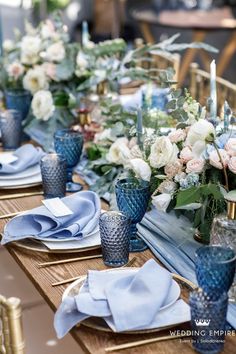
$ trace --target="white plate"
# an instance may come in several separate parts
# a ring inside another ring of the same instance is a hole
[[[34,239],[46,242],[54,242],[52,243],[59,242],[76,242],[74,243],[80,242],[80,240],[73,237],[62,238],[44,237],[34,236]],[[83,238],[83,239],[94,235],[99,232],[99,227],[96,227],[95,229],[84,237]]]
[[[179,284],[173,279],[172,278],[172,283],[168,296],[167,296],[163,305],[160,309],[161,310],[162,310],[167,308],[176,302],[180,296],[181,292],[181,290]],[[81,289],[84,285],[80,286],[81,282],[82,284],[86,278],[86,276],[84,276],[71,284],[66,288],[62,296],[62,300],[64,300],[73,290],[73,288],[77,287]],[[121,269],[104,270],[104,272],[110,271],[114,272],[118,272],[126,270],[127,271],[128,270],[132,272],[137,272],[139,268],[119,268]]]
[[[30,187],[34,185],[41,184],[42,182],[42,180],[41,173],[38,174],[31,177],[29,177],[23,178],[19,180],[1,180],[0,183],[0,189],[3,188],[7,189],[7,188],[11,189],[22,188]]]
[[[39,174],[40,172],[40,168],[39,164],[32,166],[25,170],[18,173],[12,174],[1,174],[1,169],[0,172],[0,181],[18,180],[19,179],[31,177]]]

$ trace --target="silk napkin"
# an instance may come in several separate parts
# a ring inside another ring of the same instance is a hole
[[[173,305],[169,307],[171,310],[168,316],[168,309],[161,310],[159,316],[158,314],[160,309],[163,305],[168,294],[172,283],[172,278],[169,272],[152,259],[145,263],[143,267],[136,271],[129,269],[125,270],[104,272],[96,271],[89,271],[84,285],[80,290],[79,294],[74,297],[66,297],[55,314],[54,325],[56,331],[59,338],[63,337],[74,325],[91,316],[102,317],[114,331],[119,332],[143,328],[152,328],[161,323],[173,321],[171,313],[174,313],[173,309]],[[182,322],[190,320],[188,306],[180,299],[177,305],[180,311],[178,313],[178,320]]]
[[[96,193],[89,191],[82,191],[61,199],[64,204],[73,212],[73,214],[56,218],[45,206],[41,206],[32,210],[17,216],[8,222],[5,227],[2,242],[4,244],[29,237],[33,237],[37,236],[43,238],[52,237],[61,239],[70,237],[73,238],[81,238],[92,232],[97,227],[101,209],[100,198]]]
[[[39,147],[34,147],[34,146],[30,144],[26,144],[19,148],[14,152],[14,155],[18,158],[15,162],[8,164],[1,163],[0,166],[0,174],[12,174],[20,172],[34,165],[38,164],[40,160],[44,154],[43,150]]]

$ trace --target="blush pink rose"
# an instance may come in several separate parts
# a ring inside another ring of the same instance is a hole
[[[205,161],[203,159],[197,158],[195,158],[187,162],[186,168],[186,172],[189,173],[193,173],[200,174],[203,170],[205,165]]]
[[[178,174],[182,172],[183,165],[181,160],[176,160],[176,161],[172,163],[169,163],[164,167],[164,171],[167,177],[170,178],[171,178]]]
[[[172,143],[177,143],[185,140],[186,136],[186,134],[184,130],[182,129],[178,129],[172,132],[168,135],[169,138]]]
[[[235,174],[236,174],[236,156],[232,157],[231,157],[229,161],[228,166],[229,170]]]
[[[220,160],[219,156],[217,151],[215,150],[211,152],[209,157],[209,161],[211,165],[218,169],[223,169],[223,167],[226,167],[227,167],[230,157],[227,152],[224,149],[220,149],[218,150],[220,155],[221,156],[221,160]],[[223,165],[222,167],[222,163],[223,162]]]
[[[225,147],[225,149],[230,156],[236,156],[236,138],[230,138],[226,144]]]
[[[184,147],[180,153],[180,159],[184,162],[182,163],[187,163],[189,161],[193,159],[193,155],[192,151],[190,147],[186,146],[187,147]]]

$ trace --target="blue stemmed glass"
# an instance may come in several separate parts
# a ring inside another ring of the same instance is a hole
[[[61,155],[64,156],[67,162],[67,177],[66,192],[75,192],[79,191],[83,188],[81,184],[73,182],[72,178],[73,172],[73,168],[76,166],[80,159],[82,153],[84,138],[83,140],[83,136],[80,132],[67,129],[59,130],[54,134],[54,144],[56,152]]]
[[[233,249],[219,246],[205,246],[200,248],[196,252],[196,260],[195,264],[196,268],[196,273],[199,286],[208,294],[212,296],[214,294],[220,295],[224,292],[228,292],[233,282],[235,273],[236,259],[235,253]]]
[[[115,188],[117,204],[120,211],[127,215],[131,219],[130,234],[130,252],[138,252],[147,249],[147,246],[144,241],[137,236],[137,229],[136,224],[141,221],[147,209],[150,198],[150,194],[149,183],[140,179],[134,178],[125,178],[117,181]]]

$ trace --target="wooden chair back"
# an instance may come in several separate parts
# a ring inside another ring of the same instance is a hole
[[[22,320],[22,316],[21,303],[19,299],[12,297],[8,299],[0,295],[0,354],[25,354],[25,344],[23,334]]]
[[[206,71],[199,69],[198,63],[192,63],[190,69],[190,92],[193,98],[194,98],[198,101],[203,105],[205,105],[207,99],[210,95],[210,74]],[[233,112],[236,112],[236,85],[218,76],[216,80],[217,84],[217,91],[218,113],[219,116],[225,101],[227,101]]]

